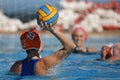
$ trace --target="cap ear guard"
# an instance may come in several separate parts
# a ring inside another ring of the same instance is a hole
[[[33,40],[35,38],[35,34],[31,31],[29,31],[26,35],[26,37],[30,39],[31,40]]]

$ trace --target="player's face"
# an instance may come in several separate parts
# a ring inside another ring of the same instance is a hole
[[[114,55],[119,56],[120,56],[120,44],[116,45],[113,49],[113,51]]]
[[[85,41],[85,35],[83,31],[76,31],[78,32],[74,32],[74,34],[73,38],[76,45],[79,46],[83,45]]]

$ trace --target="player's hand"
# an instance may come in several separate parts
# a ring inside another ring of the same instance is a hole
[[[46,30],[51,31],[52,29],[52,24],[48,24],[45,22],[40,22],[40,25],[43,30]]]

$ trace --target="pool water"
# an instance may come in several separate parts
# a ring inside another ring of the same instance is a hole
[[[100,58],[100,49],[102,45],[107,43],[111,42],[115,43],[120,41],[120,37],[118,36],[113,36],[115,37],[110,36],[106,37],[107,36],[90,36],[85,45],[87,46],[96,47],[98,50],[99,51],[95,54],[90,55],[76,54],[71,54],[68,58],[64,60],[59,64],[51,69],[51,72],[45,76],[29,76],[21,77],[17,75],[9,75],[7,74],[9,70],[11,65],[17,60],[23,59],[27,56],[26,55],[24,50],[22,50],[19,39],[19,35],[0,35],[0,80],[120,80],[120,61],[117,61],[113,63],[102,62],[96,61],[93,59]],[[52,54],[55,51],[63,47],[62,46],[60,43],[54,36],[50,35],[43,35],[41,36],[45,47],[42,53],[41,52],[42,57]],[[68,37],[70,38],[69,34]]]

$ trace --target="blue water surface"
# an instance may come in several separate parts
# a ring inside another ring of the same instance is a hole
[[[26,55],[24,50],[22,50],[19,39],[19,35],[0,35],[0,80],[120,80],[120,62],[118,61],[117,61],[113,63],[103,62],[96,61],[93,59],[100,58],[100,49],[102,45],[107,43],[110,42],[115,43],[120,41],[120,37],[118,36],[113,36],[115,37],[110,36],[106,37],[107,36],[89,36],[88,40],[87,40],[85,45],[89,47],[96,47],[98,50],[99,51],[95,54],[91,55],[75,54],[71,54],[68,58],[64,60],[59,64],[53,68],[52,68],[50,73],[45,76],[29,76],[21,77],[17,75],[9,75],[7,74],[9,70],[11,65],[17,60],[25,59]],[[41,37],[44,43],[44,49],[42,53],[41,52],[42,57],[52,54],[52,53],[61,48],[62,48],[62,45],[60,43],[54,36],[50,35],[42,35]],[[71,40],[70,35],[66,35],[70,38]]]

